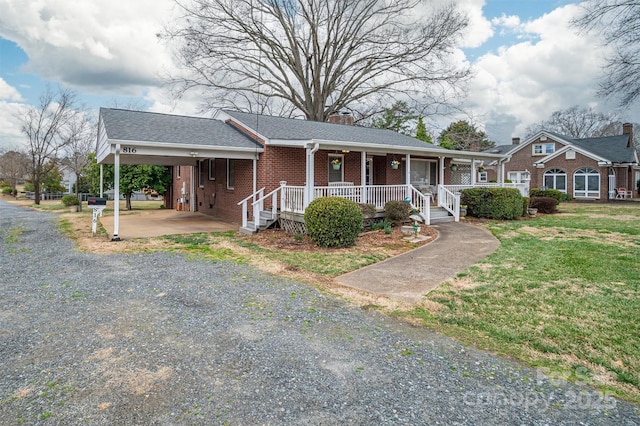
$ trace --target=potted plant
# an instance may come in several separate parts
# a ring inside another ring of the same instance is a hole
[[[334,170],[339,170],[341,165],[341,162],[339,158],[334,158],[331,162]]]
[[[63,204],[69,208],[71,212],[77,212],[78,210],[79,201],[77,197],[74,195],[64,195],[61,200]]]
[[[460,205],[460,208],[459,213],[460,217],[465,217],[467,213],[467,206],[465,205]]]
[[[400,163],[400,162],[394,159],[390,163],[392,169],[398,169],[398,167]]]

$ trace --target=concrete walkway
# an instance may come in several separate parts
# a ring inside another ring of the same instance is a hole
[[[376,264],[336,277],[335,281],[343,285],[376,294],[384,295],[394,299],[412,303],[419,303],[423,296],[443,282],[454,278],[457,274],[495,251],[501,244],[488,230],[461,222],[432,225],[440,234],[436,240],[424,246]]]

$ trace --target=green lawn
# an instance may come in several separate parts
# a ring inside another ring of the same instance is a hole
[[[593,384],[608,392],[640,402],[640,205],[584,204],[567,203],[560,206],[560,214],[543,216],[530,220],[487,223],[488,227],[501,242],[501,247],[493,254],[427,296],[428,310],[423,308],[397,314],[421,318],[425,325],[473,344],[496,351],[544,368],[559,377]]]

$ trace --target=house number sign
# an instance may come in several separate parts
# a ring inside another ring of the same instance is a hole
[[[123,146],[122,149],[122,153],[129,154],[135,154],[137,151],[138,150],[134,147]]]

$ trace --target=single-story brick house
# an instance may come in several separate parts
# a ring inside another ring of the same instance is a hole
[[[488,162],[478,180],[482,181],[496,179],[499,173],[512,182],[523,182],[529,179],[531,188],[539,188],[556,189],[576,199],[603,200],[621,198],[629,198],[636,194],[637,183],[640,178],[640,164],[637,150],[633,144],[633,128],[631,124],[623,124],[622,135],[576,139],[548,131],[541,131],[521,142],[519,138],[513,138],[511,145],[501,145],[484,151],[507,156],[501,161]]]
[[[305,208],[314,198],[335,195],[344,196],[360,203],[370,203],[381,209],[388,200],[409,198],[428,224],[435,220],[434,208],[441,208],[456,221],[459,213],[459,189],[476,184],[476,174],[471,172],[478,164],[504,160],[509,156],[488,152],[452,151],[392,131],[351,125],[352,117],[343,113],[333,116],[325,123],[224,110],[217,111],[212,119],[108,108],[101,108],[98,127],[97,162],[104,164],[152,164],[169,166],[174,183],[165,195],[166,208],[198,211],[241,224],[245,231],[254,231],[286,212],[288,221],[299,222]]]

